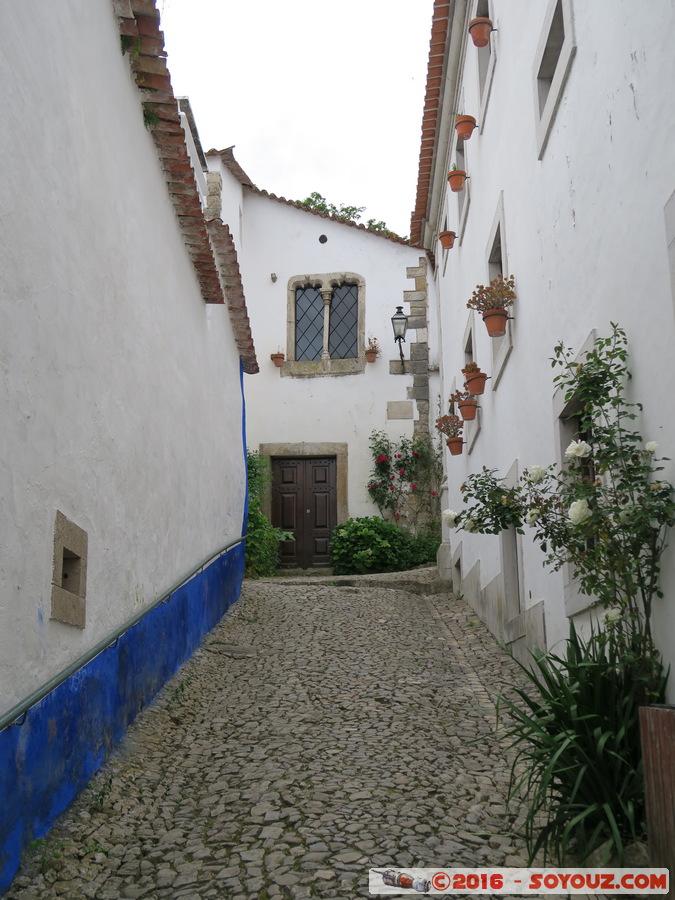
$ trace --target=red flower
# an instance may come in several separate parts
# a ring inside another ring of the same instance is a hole
[[[388,457],[385,455],[381,454],[377,459],[377,464],[388,461]]]
[[[419,458],[420,456],[419,452],[413,450],[412,455]]]
[[[435,491],[433,491],[431,492],[432,496],[436,496],[437,494],[437,492]]]
[[[411,486],[411,490],[416,490],[417,486],[416,484],[412,484]]]
[[[396,490],[395,489],[394,486],[391,486],[390,489],[392,491]]]
[[[404,470],[402,467],[399,471],[399,474],[403,475],[404,474]]]

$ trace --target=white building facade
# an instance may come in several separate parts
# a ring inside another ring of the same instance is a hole
[[[290,568],[318,568],[330,565],[328,545],[332,528],[350,517],[379,514],[366,489],[373,464],[369,441],[373,431],[386,432],[392,440],[430,434],[430,417],[436,414],[438,392],[436,320],[429,317],[430,291],[426,253],[399,238],[390,237],[317,213],[255,188],[229,151],[207,153],[211,177],[222,183],[223,218],[240,224],[237,249],[260,360],[260,373],[246,381],[248,447],[270,459],[273,481],[268,510],[273,523],[293,533],[296,540],[283,543],[283,564]],[[398,306],[409,317],[403,364],[390,322]],[[382,354],[372,363],[366,360],[368,338],[377,338]],[[271,357],[280,354],[284,357],[275,364]]]
[[[0,891],[13,877],[22,848],[42,835],[96,769],[135,716],[238,597],[244,567],[242,536],[247,520],[243,374],[257,369],[250,329],[230,267],[227,227],[205,214],[205,177],[194,141],[171,90],[157,11],[152,3],[73,0],[53,5],[30,1],[1,6],[0,41],[3,176],[0,224],[0,549]]]
[[[461,486],[469,474],[495,468],[512,483],[529,466],[560,462],[570,435],[563,402],[553,391],[551,357],[559,341],[581,354],[616,323],[626,331],[629,343],[630,399],[645,404],[637,428],[667,456],[674,456],[675,422],[672,416],[675,259],[675,60],[671,46],[675,28],[673,4],[657,4],[647,17],[635,4],[570,0],[504,3],[498,0],[438,1],[435,6],[417,200],[411,236],[433,252],[441,336],[441,391],[446,410],[449,393],[463,386],[462,368],[472,360],[491,376],[475,423],[465,426],[463,455],[445,457],[447,486],[442,505],[460,511],[463,506]],[[543,555],[527,533],[489,536],[446,530],[439,560],[443,576],[453,582],[498,637],[525,659],[527,648],[552,646],[567,636],[569,616],[588,621],[591,602],[574,588],[569,573],[543,568]],[[517,296],[504,338],[490,339],[479,314],[466,307],[473,290],[501,273],[515,276]],[[665,595],[653,612],[654,631],[666,662],[675,662],[675,552],[671,546],[663,560],[662,585]],[[475,47],[468,33],[468,22],[479,16],[490,17],[493,27],[486,47]],[[478,125],[469,140],[459,141],[453,124],[457,114],[474,115]],[[455,168],[468,174],[463,191],[451,191],[447,176]],[[437,235],[446,229],[457,233],[453,249],[442,249]],[[670,462],[663,476],[674,479]]]

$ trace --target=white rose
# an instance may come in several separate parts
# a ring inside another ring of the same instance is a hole
[[[605,613],[604,618],[606,624],[611,624],[619,620],[622,616],[622,612],[620,608],[612,607],[607,609]]]
[[[646,442],[645,449],[649,454],[654,454],[658,448],[658,443],[654,442],[655,441]]]
[[[453,510],[447,509],[442,511],[442,518],[444,522],[448,527],[453,528],[456,526],[456,521],[459,514]]]
[[[546,474],[546,469],[541,466],[535,465],[528,468],[528,480],[533,483],[540,483],[544,478]]]
[[[592,512],[589,507],[586,499],[582,499],[573,502],[569,507],[568,516],[573,525],[579,525],[584,523],[592,516]]]
[[[464,530],[471,532],[474,530],[475,522],[472,518],[467,518],[464,523],[463,526]]]
[[[525,517],[526,524],[533,525],[538,519],[540,515],[541,511],[539,508],[531,508],[527,513]]]
[[[580,442],[572,441],[566,449],[565,452],[565,456],[567,459],[582,458],[586,458],[591,454],[592,450],[591,446],[587,443],[583,441]]]
[[[621,510],[618,517],[621,524],[627,524],[630,520],[633,514],[635,508],[633,504],[626,504]]]

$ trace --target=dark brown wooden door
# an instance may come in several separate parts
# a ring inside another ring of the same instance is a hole
[[[273,484],[272,505],[272,521],[275,526],[292,533],[296,539],[283,542],[281,550],[281,563],[284,568],[324,568],[330,566],[329,539],[336,522],[337,507],[336,486],[336,459],[332,457],[316,458],[272,459]]]

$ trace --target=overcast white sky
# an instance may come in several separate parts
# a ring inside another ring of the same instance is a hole
[[[384,220],[390,229],[407,236],[415,195],[433,0],[179,0],[158,0],[174,93],[189,96],[204,151],[235,146],[234,155],[256,186],[289,199],[302,200],[315,190],[332,203],[367,207],[361,220]]]

